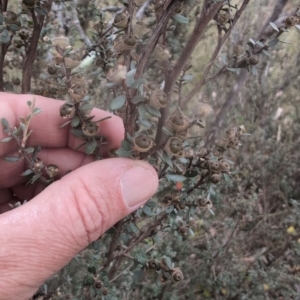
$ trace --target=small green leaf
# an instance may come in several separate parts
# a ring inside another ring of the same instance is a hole
[[[123,232],[123,234],[122,232],[120,236],[122,240],[126,243],[130,242],[129,241],[129,239],[127,235]]]
[[[109,106],[111,111],[117,110],[123,106],[124,106],[124,105],[126,101],[126,97],[125,95],[121,95],[119,96],[118,96],[114,99],[111,101]]]
[[[172,267],[172,263],[170,258],[169,257],[165,257],[164,260],[164,261],[169,268],[171,269]]]
[[[168,180],[176,182],[182,182],[186,180],[186,177],[181,175],[173,174],[167,174],[166,177]]]
[[[142,209],[144,214],[148,216],[153,216],[154,214],[151,209],[150,207],[149,209],[149,207],[145,205]]]
[[[185,74],[182,79],[185,81],[191,81],[192,80],[194,76],[191,74]]]
[[[268,46],[271,47],[273,47],[278,44],[279,40],[280,39],[276,38],[274,39],[273,39],[268,42]]]
[[[1,122],[4,128],[9,128],[9,124],[7,120],[5,118],[1,118]]]
[[[177,14],[172,17],[176,23],[181,24],[189,24],[189,19],[183,16],[184,15]]]
[[[62,128],[66,126],[71,123],[72,120],[70,120],[66,122],[59,126],[59,128]]]
[[[85,136],[82,131],[78,129],[72,128],[70,131],[74,136],[79,137],[84,137]]]
[[[231,182],[231,179],[229,175],[225,173],[223,175],[225,181],[227,182]]]
[[[141,268],[139,269],[134,271],[132,279],[134,283],[138,283],[142,278],[143,274],[143,269]]]
[[[130,157],[134,154],[133,153],[132,151],[125,151],[125,150],[121,148],[117,150],[116,149],[115,154],[118,155],[120,157],[126,157],[124,158],[128,157]]]
[[[138,95],[139,96],[135,96],[135,97],[131,99],[131,102],[134,104],[136,104],[140,102],[146,102],[147,100],[144,96]]]
[[[267,56],[271,57],[271,55],[268,51],[264,50],[262,50],[262,53],[266,55]]]
[[[3,33],[1,34],[0,35],[0,42],[4,44],[8,43],[10,40],[10,36],[8,35],[4,35]]]
[[[97,141],[94,139],[93,139],[87,143],[85,147],[85,153],[89,155],[90,154],[92,154],[95,150],[97,146]]]
[[[37,107],[35,107],[33,111],[33,115],[36,115],[40,113],[41,111],[42,113],[42,109]]]
[[[38,6],[35,6],[34,9],[39,15],[47,15],[47,11],[43,8]]]
[[[135,234],[137,235],[139,233],[139,229],[137,227],[134,223],[130,222],[129,225],[130,230]]]
[[[138,89],[140,85],[146,82],[146,79],[142,78],[140,78],[136,80],[130,85],[130,88],[134,89]]]
[[[131,151],[132,149],[131,145],[128,141],[124,140],[122,140],[121,144],[121,148],[125,150],[126,151]]]
[[[33,147],[29,147],[25,149],[25,152],[29,154],[34,152],[35,148]]]
[[[274,30],[278,32],[279,32],[279,30],[275,23],[271,22],[269,22],[269,23]]]
[[[28,105],[30,109],[32,105],[32,101],[27,101],[27,105]]]
[[[34,172],[30,169],[28,169],[22,173],[21,176],[27,176],[33,173]]]
[[[41,176],[40,172],[39,174],[35,174],[28,182],[26,182],[25,186],[27,186],[27,185],[35,183]]]
[[[74,116],[72,119],[71,124],[72,128],[73,126],[74,128],[78,126],[80,122],[80,118],[78,116]]]
[[[140,124],[147,128],[151,128],[152,126],[151,122],[148,121],[140,118],[138,120],[139,124]]]
[[[89,273],[91,273],[95,275],[97,274],[97,272],[95,266],[89,266],[87,269]]]
[[[264,45],[261,41],[257,40],[256,43],[258,46],[262,48],[265,47],[265,43]]]
[[[1,143],[5,143],[10,141],[14,138],[10,136],[8,137],[7,137],[3,139],[0,141]]]
[[[151,208],[156,207],[156,205],[157,205],[155,201],[148,201],[145,205],[149,206]]]
[[[4,158],[5,161],[12,162],[16,162],[20,160],[20,157],[10,156],[8,156]]]
[[[166,214],[170,214],[174,209],[174,205],[173,204],[171,205],[170,206],[166,208],[166,211],[165,209]]]
[[[145,104],[146,111],[150,114],[156,117],[160,118],[161,116],[160,110],[151,106],[147,104]]]
[[[10,24],[9,27],[10,30],[13,31],[18,31],[19,30],[19,26],[15,24]]]

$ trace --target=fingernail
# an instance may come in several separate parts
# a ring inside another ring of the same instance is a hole
[[[124,198],[124,199],[129,207],[133,207],[139,204],[141,205],[153,195],[156,191],[158,186],[158,182],[157,175],[154,169],[148,164],[139,162],[140,163],[130,168],[125,170],[121,179],[121,186]]]

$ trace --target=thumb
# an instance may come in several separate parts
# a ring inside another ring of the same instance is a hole
[[[114,158],[91,163],[76,170],[51,185],[28,203],[14,210],[5,213],[0,216],[0,238],[1,242],[0,255],[0,288],[1,292],[0,299],[28,299],[44,281],[64,266],[78,253],[118,221],[139,207],[156,192],[158,185],[157,173],[148,163],[120,158]]]

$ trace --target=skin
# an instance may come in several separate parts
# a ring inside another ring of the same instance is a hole
[[[144,203],[156,192],[158,184],[157,174],[153,168],[145,162],[119,158],[109,159],[93,162],[93,158],[84,154],[82,148],[77,151],[72,150],[82,142],[70,134],[68,126],[61,129],[57,128],[66,121],[59,116],[59,107],[65,102],[36,96],[36,106],[42,108],[42,112],[33,118],[30,127],[33,132],[26,146],[34,146],[39,145],[43,148],[38,156],[46,164],[56,164],[60,168],[59,179],[43,190],[40,184],[35,184],[25,187],[24,183],[27,179],[19,175],[27,168],[24,161],[13,163],[6,162],[3,158],[12,155],[16,155],[17,145],[13,140],[8,143],[0,143],[0,268],[0,300],[15,299],[28,300],[45,281],[63,267],[78,253],[118,221],[135,210]],[[19,95],[0,93],[0,118],[5,117],[8,121],[11,127],[19,125],[19,118],[27,115],[29,111],[27,101],[33,98],[29,95]],[[118,148],[123,137],[124,131],[122,120],[115,116],[100,123],[100,134],[105,136],[110,142],[102,148],[104,156],[109,149]],[[110,114],[95,108],[92,112],[96,121]],[[29,202],[17,208],[13,209],[8,205],[27,199]],[[7,136],[0,127],[0,141]],[[73,170],[67,175],[63,176],[68,170]]]

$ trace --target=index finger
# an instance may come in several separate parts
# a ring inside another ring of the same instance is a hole
[[[42,109],[41,113],[34,116],[32,119],[29,127],[33,132],[28,141],[27,146],[35,146],[40,145],[41,147],[56,148],[68,147],[73,148],[82,142],[82,140],[78,140],[70,133],[69,126],[61,128],[58,127],[67,121],[59,115],[59,108],[66,101],[57,100],[35,95],[19,95],[0,92],[0,118],[5,118],[11,127],[18,126],[20,122],[20,117],[25,117],[30,111],[26,101],[32,101],[34,96],[36,99],[35,106]],[[106,137],[109,143],[108,149],[118,148],[122,139],[124,138],[124,128],[122,120],[118,117],[113,115],[108,112],[98,109],[93,109],[91,115],[95,115],[95,120],[97,120],[110,116],[112,117],[100,123],[100,134]],[[0,143],[0,157],[17,150],[17,145],[14,143]],[[0,130],[0,140],[7,137],[6,133],[2,130]]]

